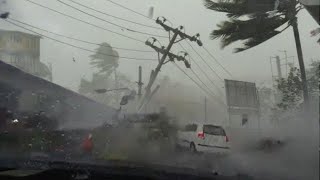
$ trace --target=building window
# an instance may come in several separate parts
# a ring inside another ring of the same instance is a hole
[[[248,122],[248,114],[243,114],[242,117],[242,126],[246,125]]]
[[[22,40],[21,36],[16,34],[12,34],[10,37],[10,40],[15,43],[21,43],[22,41]]]

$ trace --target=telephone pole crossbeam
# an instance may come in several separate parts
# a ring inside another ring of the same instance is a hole
[[[187,68],[191,68],[191,67],[190,63],[184,58],[188,55],[185,51],[185,56],[180,56],[170,52],[170,51],[174,44],[185,39],[187,39],[193,42],[197,42],[198,46],[202,46],[202,43],[199,38],[201,36],[198,34],[194,35],[196,36],[191,36],[181,31],[182,29],[183,31],[183,26],[179,26],[178,28],[173,28],[165,24],[166,20],[167,21],[164,17],[161,21],[160,18],[157,18],[156,23],[162,26],[165,30],[169,32],[169,37],[171,32],[173,32],[174,33],[170,40],[170,41],[167,47],[158,47],[153,44],[157,41],[155,38],[152,38],[154,42],[146,41],[146,45],[152,47],[158,54],[160,58],[160,54],[162,54],[161,60],[159,57],[159,62],[156,68],[151,72],[150,79],[146,87],[146,92],[143,100],[140,107],[139,106],[139,110],[141,109],[143,105],[145,100],[146,100],[150,97],[152,85],[153,85],[163,65],[170,61],[173,62],[175,60],[184,62]],[[178,41],[177,39],[179,35],[180,39]],[[166,61],[167,57],[170,59]]]

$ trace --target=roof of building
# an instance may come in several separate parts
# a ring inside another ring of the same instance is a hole
[[[29,36],[35,38],[43,38],[41,36],[37,35],[24,32],[19,31],[15,31],[7,30],[0,29],[0,34],[3,33],[15,33],[20,34],[25,36]]]
[[[28,93],[35,92],[44,92],[49,96],[60,101],[65,101],[61,104],[67,104],[62,113],[66,114],[65,120],[63,127],[69,129],[67,128],[93,127],[98,126],[102,123],[110,121],[115,111],[115,109],[109,106],[100,103],[86,97],[75,92],[53,83],[27,73],[11,65],[5,63],[0,60],[0,83],[6,84],[11,87],[15,89],[24,91]],[[52,113],[56,113],[53,110]]]

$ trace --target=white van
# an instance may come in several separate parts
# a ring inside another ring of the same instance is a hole
[[[191,152],[195,152],[216,153],[229,153],[230,149],[230,144],[229,139],[223,127],[209,124],[187,124],[182,130],[178,132],[177,139],[177,145],[184,148],[188,148]]]

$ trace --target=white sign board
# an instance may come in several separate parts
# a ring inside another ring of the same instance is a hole
[[[256,86],[255,83],[246,82],[240,81],[229,80],[225,80],[225,85],[227,101],[227,105],[232,108],[238,108],[255,109],[259,109],[259,103],[258,99]]]

